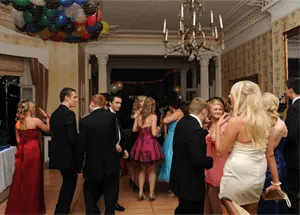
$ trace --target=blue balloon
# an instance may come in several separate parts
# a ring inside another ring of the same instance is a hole
[[[56,26],[61,27],[65,25],[68,19],[63,10],[59,10],[55,18],[55,20]]]
[[[93,26],[88,26],[90,25],[86,24],[86,30],[88,33],[92,33],[96,31],[98,26],[99,26],[98,22],[97,24]]]
[[[59,4],[63,6],[64,7],[70,7],[74,2],[74,0],[59,0]]]
[[[86,0],[75,0],[76,3],[80,5],[83,5],[88,3],[88,1]]]
[[[77,42],[81,42],[81,39],[78,37],[74,35],[70,35],[66,37],[65,40],[67,42],[76,43]]]
[[[27,25],[26,30],[28,32],[33,33],[37,33],[41,31],[41,28],[35,26],[29,25]]]

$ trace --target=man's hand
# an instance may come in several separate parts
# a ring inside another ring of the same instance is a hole
[[[126,159],[129,157],[129,154],[127,150],[124,150],[124,153],[123,158]]]
[[[118,144],[116,144],[116,148],[117,152],[121,153],[122,151],[122,147]]]

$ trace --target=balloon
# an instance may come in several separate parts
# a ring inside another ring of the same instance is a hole
[[[82,37],[83,40],[87,40],[91,38],[91,34],[90,34],[86,31],[85,31]]]
[[[82,40],[74,35],[70,35],[66,37],[65,40],[66,42],[77,43],[75,42],[79,42]]]
[[[24,18],[23,11],[19,11],[14,8],[12,8],[11,12],[14,23],[19,27],[25,26],[24,25],[25,23]]]
[[[33,22],[33,18],[32,14],[28,11],[26,10],[23,14],[25,22],[29,24],[32,24]]]
[[[60,5],[58,1],[59,0],[45,0],[46,2],[46,7],[50,9],[57,9]]]
[[[42,15],[39,20],[38,23],[39,25],[43,26],[47,26],[49,24],[49,20],[47,16],[43,15]]]
[[[67,18],[63,10],[59,10],[56,16],[55,21],[56,26],[61,27],[65,25],[67,21]]]
[[[84,4],[83,7],[84,11],[87,16],[89,16],[93,14],[97,11],[97,6],[87,3],[88,4]]]
[[[81,7],[80,10],[79,8],[73,16],[74,21],[79,22],[77,23],[82,23],[86,21],[86,16],[83,9]]]
[[[118,90],[118,88],[116,84],[114,83],[110,85],[110,92],[112,93],[116,93]]]
[[[0,0],[0,4],[1,3],[7,6],[8,5],[11,3],[11,0]]]
[[[30,1],[28,1],[28,5],[22,6],[23,5],[18,5],[17,2],[16,4],[14,0],[12,3],[12,5],[15,9],[19,11],[23,11],[27,10],[27,8],[30,3]]]
[[[122,90],[123,87],[123,83],[120,81],[116,82],[116,83],[118,90]]]
[[[69,17],[73,16],[76,12],[77,10],[81,8],[77,3],[72,4],[70,7],[64,8],[64,9],[66,16]]]
[[[58,31],[58,26],[55,25],[57,24],[52,23],[48,25],[48,28],[50,32],[54,33]]]
[[[72,33],[74,31],[75,27],[74,23],[69,19],[67,23],[63,26],[63,31],[67,33]]]
[[[98,11],[92,15],[90,16],[88,16],[87,21],[87,22],[89,26],[93,26],[97,24],[99,21],[100,23],[101,18],[101,14],[99,8]]]
[[[60,42],[64,40],[64,37],[58,34],[54,34],[50,39],[57,42]]]
[[[41,29],[35,26],[29,25],[27,25],[26,31],[29,33],[38,33],[42,30]]]
[[[43,6],[47,3],[43,0],[30,0],[31,3],[37,6]]]
[[[86,25],[86,29],[88,33],[92,33],[99,29],[100,27],[99,26],[101,25],[101,30],[98,32],[101,32],[102,28],[102,23],[97,23],[96,25],[92,26]]]
[[[14,0],[13,3],[18,6],[25,7],[29,5],[30,3],[30,1],[28,0]]]
[[[59,0],[60,5],[62,5],[64,7],[70,7],[74,2],[74,0]]]
[[[44,8],[44,12],[43,10],[44,14],[45,15],[50,18],[55,17],[58,11],[56,10],[58,9],[52,9],[45,7]]]
[[[40,36],[43,40],[47,40],[54,34],[50,32],[48,28],[46,28],[40,32]]]
[[[101,34],[108,34],[109,32],[109,26],[107,22],[103,21],[101,21],[101,22],[103,26],[103,30],[102,28]]]
[[[87,3],[87,0],[75,0],[76,3],[80,5],[83,5]]]
[[[79,37],[83,36],[86,31],[86,30],[85,26],[80,26],[76,28],[74,33],[73,34],[78,37]]]
[[[33,21],[37,21],[39,18],[43,13],[43,7],[41,6],[37,6],[33,4],[30,4],[29,7],[29,9],[28,9],[32,15],[35,20]]]
[[[81,26],[86,24],[86,19],[85,21],[81,23],[74,21],[74,24],[77,26]]]

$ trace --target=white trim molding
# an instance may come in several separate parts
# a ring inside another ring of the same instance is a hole
[[[268,11],[271,15],[271,21],[272,23],[280,19],[297,10],[300,8],[300,0],[278,0],[278,2],[277,4],[273,4],[269,9],[268,7]]]

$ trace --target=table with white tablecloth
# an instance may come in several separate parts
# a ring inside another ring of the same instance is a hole
[[[15,167],[15,161],[16,147],[14,146],[11,147],[2,151],[0,151],[0,193],[4,191],[7,187],[11,185],[12,181],[12,179]]]

